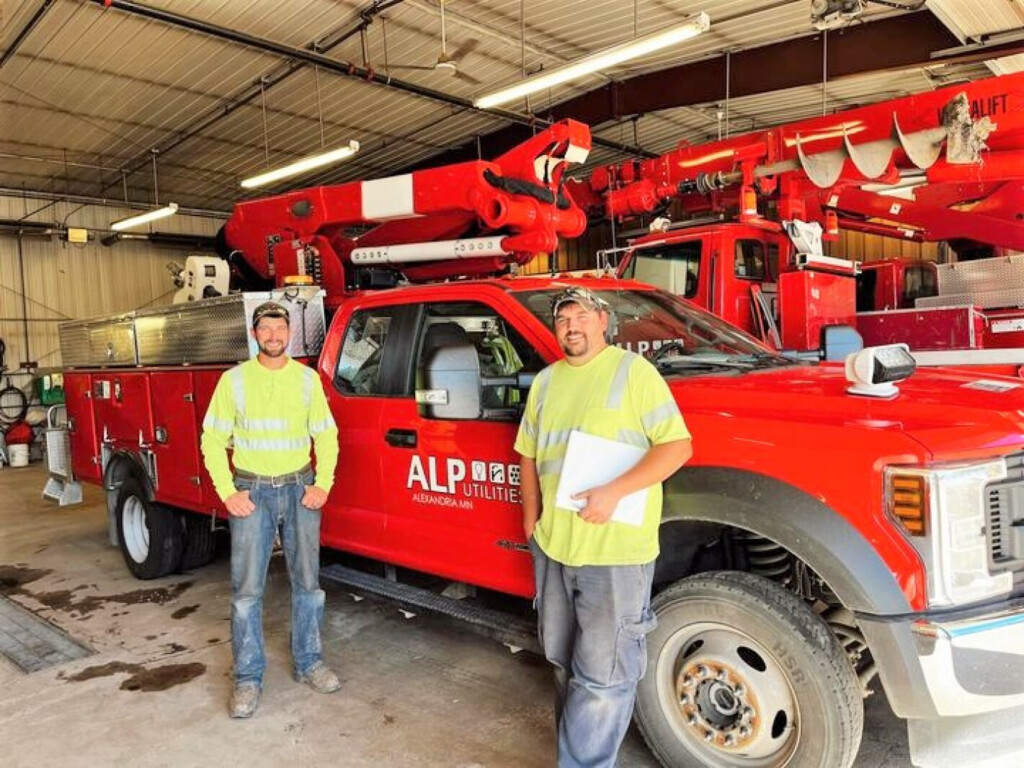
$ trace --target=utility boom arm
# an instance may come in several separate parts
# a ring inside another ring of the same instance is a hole
[[[972,82],[695,146],[682,146],[657,158],[596,168],[584,182],[570,181],[569,191],[587,213],[620,219],[655,213],[677,199],[687,213],[738,211],[739,221],[760,222],[771,204],[778,219],[817,220],[835,236],[836,225],[900,237],[936,240],[957,236],[1024,251],[1024,223],[1017,217],[1024,204],[1024,73]]]
[[[473,161],[379,179],[303,189],[277,196],[238,203],[220,235],[223,254],[258,280],[279,282],[286,275],[308,274],[327,290],[328,305],[336,304],[346,288],[359,287],[358,270],[386,264],[413,281],[494,273],[513,261],[522,264],[540,252],[554,252],[560,237],[576,237],[586,228],[585,213],[561,190],[566,165],[585,161],[590,149],[590,128],[576,121],[562,120],[493,161]]]

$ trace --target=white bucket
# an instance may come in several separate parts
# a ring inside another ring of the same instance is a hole
[[[17,444],[7,446],[7,450],[11,467],[21,467],[28,466],[29,462],[29,446],[25,444]]]

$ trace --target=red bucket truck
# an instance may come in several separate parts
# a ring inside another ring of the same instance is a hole
[[[695,458],[666,482],[654,605],[659,624],[648,638],[649,662],[636,705],[636,722],[653,753],[665,766],[851,766],[857,754],[863,721],[862,698],[877,678],[896,713],[910,722],[913,750],[943,749],[952,724],[994,723],[1024,700],[1024,390],[1018,382],[936,371],[917,371],[901,346],[860,350],[844,366],[807,364],[784,358],[746,332],[680,297],[639,282],[596,277],[579,281],[607,300],[614,318],[614,342],[650,355],[665,377],[693,433]],[[565,164],[585,158],[590,136],[584,125],[559,123],[494,162],[468,163],[386,179],[298,191],[238,205],[223,233],[224,244],[292,308],[293,354],[316,366],[340,430],[341,458],[323,521],[323,546],[518,596],[533,594],[530,557],[522,531],[514,435],[531,376],[562,354],[550,329],[550,299],[568,280],[498,274],[583,228],[583,213],[562,189]],[[244,293],[64,326],[62,331],[73,470],[106,491],[113,538],[133,574],[150,579],[209,560],[211,525],[227,515],[202,467],[197,435],[220,372],[247,356],[248,312],[268,293]],[[284,284],[296,274],[315,275],[333,319],[325,330],[321,291]]]

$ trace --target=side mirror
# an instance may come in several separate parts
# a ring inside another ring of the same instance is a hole
[[[425,419],[473,420],[482,418],[480,367],[476,349],[471,343],[440,347],[434,352],[425,366],[418,374],[415,395],[420,413]]]
[[[820,360],[838,362],[845,361],[849,355],[858,352],[864,348],[863,339],[857,330],[848,325],[830,325],[822,327],[820,338]]]

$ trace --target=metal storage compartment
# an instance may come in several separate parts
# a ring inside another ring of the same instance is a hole
[[[293,358],[319,355],[326,333],[324,292],[317,288],[304,287],[234,294],[190,303],[150,309],[110,317],[63,323],[60,327],[61,349],[65,366],[71,368],[153,366],[237,362],[253,357],[257,351],[249,332],[252,313],[256,306],[268,300],[278,301],[289,308],[292,337],[288,352]]]

